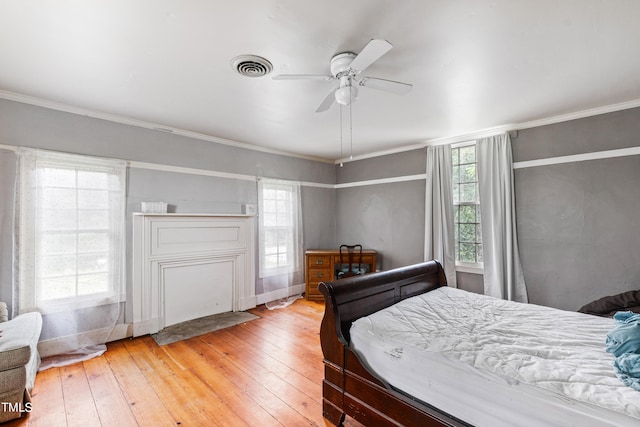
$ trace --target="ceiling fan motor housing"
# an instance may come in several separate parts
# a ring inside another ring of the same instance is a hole
[[[338,78],[343,77],[339,74],[344,74],[350,72],[350,65],[353,61],[356,56],[356,54],[352,52],[346,52],[335,55],[331,60],[330,69],[333,76]]]

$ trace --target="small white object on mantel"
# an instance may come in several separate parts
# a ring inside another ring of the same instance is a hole
[[[141,212],[146,213],[167,213],[168,208],[168,204],[165,202],[141,202]]]

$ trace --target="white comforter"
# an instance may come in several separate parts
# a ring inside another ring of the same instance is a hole
[[[384,353],[381,358],[363,356],[365,360],[384,380],[401,389],[405,381],[417,381],[417,385],[409,386],[409,392],[414,395],[421,382],[430,385],[430,373],[426,370],[420,378],[407,377],[403,380],[395,381],[391,374],[393,365],[402,363],[403,358],[411,359],[415,365],[419,353],[432,360],[436,351],[450,361],[459,361],[479,369],[493,378],[503,378],[511,385],[524,383],[566,396],[559,398],[572,406],[571,399],[637,418],[640,426],[640,393],[626,386],[615,376],[612,365],[614,358],[605,351],[605,338],[614,320],[540,306],[510,302],[445,287],[406,300],[386,309],[354,322],[351,330],[352,344],[358,352],[363,354],[375,344]],[[453,379],[463,389],[468,382],[463,368]],[[472,383],[482,397],[484,381]],[[484,392],[492,393],[489,386]]]

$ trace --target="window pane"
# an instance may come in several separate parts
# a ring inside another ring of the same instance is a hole
[[[78,209],[108,209],[109,205],[109,192],[105,190],[78,190]]]
[[[264,212],[275,213],[276,211],[277,204],[275,200],[269,200],[265,199],[264,202],[263,206],[263,210]]]
[[[76,210],[43,209],[41,215],[41,219],[40,230],[46,231],[75,230],[77,225],[76,216]]]
[[[76,193],[75,189],[63,188],[45,188],[42,189],[42,207],[46,209],[76,209]]]
[[[281,213],[280,211],[277,215],[277,225],[280,226],[289,226],[290,224],[290,216],[287,212]]]
[[[81,274],[105,272],[108,270],[108,258],[107,254],[82,254],[78,256],[78,273]]]
[[[72,169],[60,169],[48,167],[38,168],[39,175],[37,180],[41,183],[46,183],[47,186],[54,187],[70,187],[75,188],[76,184],[76,172]]]
[[[265,268],[277,268],[278,266],[278,255],[276,254],[274,255],[266,255],[264,265],[265,263]]]
[[[476,245],[469,243],[460,243],[459,245],[460,261],[467,262],[476,263]]]
[[[476,149],[475,145],[468,145],[470,146],[462,147],[460,149],[460,162],[461,164],[466,163],[475,163],[476,161]]]
[[[460,216],[459,218],[459,222],[464,223],[476,223],[476,205],[463,205],[459,207]]]
[[[78,188],[104,189],[108,189],[108,174],[101,172],[83,171],[81,169],[78,173]]]
[[[52,277],[72,275],[76,274],[76,258],[75,254],[71,255],[52,255],[42,256],[42,253],[37,262],[38,264],[38,272],[39,277]]]
[[[39,300],[51,300],[72,297],[76,295],[76,277],[74,276],[59,277],[40,279],[39,296]]]
[[[460,242],[475,243],[476,239],[476,228],[475,224],[460,224],[459,229],[459,238]]]
[[[477,186],[474,182],[474,184],[460,184],[460,203],[472,203],[477,201]]]
[[[108,273],[100,273],[98,274],[94,274],[82,275],[78,276],[78,295],[88,295],[92,294],[108,292],[109,290],[109,277]]]
[[[453,201],[454,205],[455,205],[459,204],[460,200],[460,191],[459,184],[454,184],[453,187]]]
[[[75,254],[76,248],[76,235],[67,233],[45,233],[41,236],[38,248],[39,253],[51,255],[58,254]]]
[[[277,225],[277,214],[275,213],[264,212],[263,215],[263,222],[264,226],[268,227],[272,227]]]
[[[460,169],[460,182],[476,182],[476,168],[475,164],[470,164],[472,165],[463,165],[459,167]]]
[[[110,248],[109,236],[108,233],[80,233],[78,236],[78,251],[86,253],[97,252],[107,252]]]
[[[103,229],[109,229],[109,211],[105,210],[78,210],[78,227],[80,230]]]

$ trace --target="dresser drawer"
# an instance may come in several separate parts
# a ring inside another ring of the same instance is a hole
[[[309,257],[308,255],[308,265],[309,269],[316,268],[331,268],[331,256],[314,255],[310,255]]]
[[[316,286],[319,282],[326,281],[333,281],[333,269],[329,268],[320,269],[314,268],[310,268],[308,272],[308,280],[311,284],[315,282]]]

